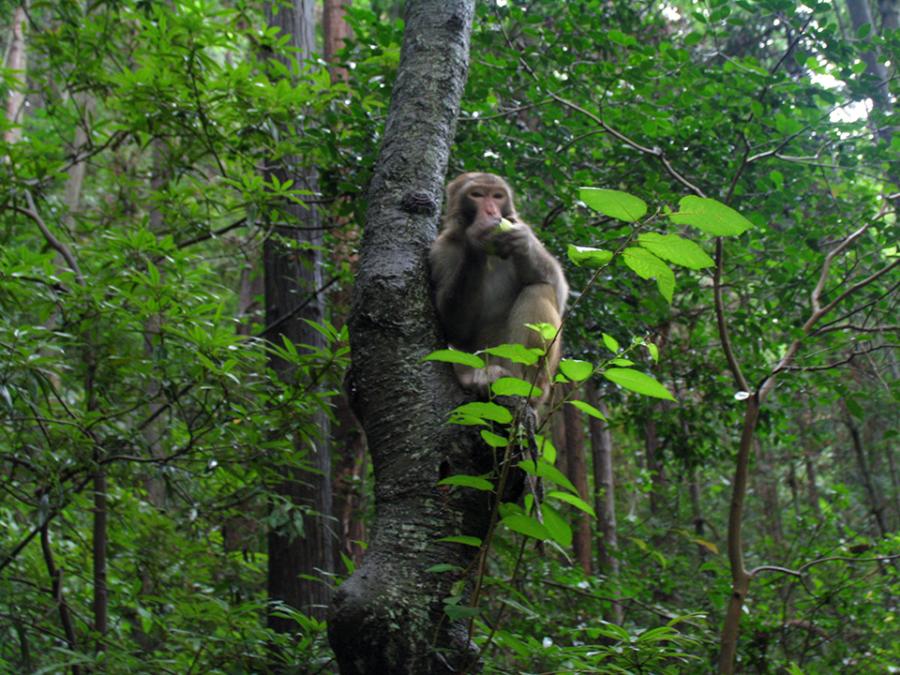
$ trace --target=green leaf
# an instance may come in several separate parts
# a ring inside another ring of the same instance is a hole
[[[589,378],[593,372],[594,368],[590,362],[572,359],[562,359],[559,364],[559,371],[568,379],[575,382],[580,382]]]
[[[714,266],[714,261],[699,245],[692,241],[674,234],[663,235],[658,233],[644,233],[639,235],[638,240],[639,244],[659,258],[681,266],[696,270]]]
[[[597,517],[594,509],[579,497],[576,495],[559,491],[551,491],[547,493],[547,497],[559,500],[567,503],[577,508],[594,517]]]
[[[579,190],[579,198],[592,209],[610,217],[627,222],[636,222],[647,213],[647,204],[641,199],[623,191],[599,188],[584,187]]]
[[[541,335],[542,339],[549,342],[554,339],[559,331],[557,327],[550,323],[525,323],[526,327],[537,332]]]
[[[492,483],[484,478],[479,476],[465,475],[460,474],[447,477],[439,481],[437,485],[448,485],[466,487],[486,491],[493,491],[494,487]]]
[[[463,620],[472,618],[478,615],[480,612],[480,608],[453,604],[446,604],[444,607],[444,611],[451,620]]]
[[[484,368],[486,364],[479,356],[462,351],[451,349],[437,350],[424,357],[423,361],[434,361],[459,364],[475,368]]]
[[[668,266],[648,250],[630,246],[623,251],[623,259],[626,265],[642,278],[647,279],[655,278],[660,294],[671,304],[675,283],[674,274]]]
[[[567,254],[569,258],[575,265],[591,267],[601,267],[609,263],[613,257],[613,253],[607,250],[589,247],[585,247],[569,244],[567,248]]]
[[[586,414],[601,420],[606,421],[605,417],[601,411],[586,402],[579,400],[570,400],[566,402]]]
[[[430,567],[425,570],[425,572],[430,573],[438,573],[453,572],[462,571],[462,568],[460,566],[447,563],[440,563]]]
[[[517,532],[526,536],[541,540],[546,540],[552,538],[546,527],[534,518],[523,514],[512,514],[501,519],[501,522],[507,526],[510,530]]]
[[[509,439],[487,430],[481,430],[480,434],[485,443],[491,447],[498,448],[505,448],[509,443]]]
[[[605,333],[602,333],[602,339],[604,344],[608,350],[614,353],[618,353],[620,346],[617,340],[611,336]]]
[[[542,392],[540,388],[525,380],[514,377],[501,377],[492,383],[491,388],[494,394],[500,396],[510,396],[531,397],[540,396]]]
[[[677,224],[690,225],[715,236],[737,236],[752,227],[752,223],[733,209],[713,199],[697,197],[691,195],[683,198],[679,201],[679,212],[670,214],[670,219]]]
[[[642,372],[628,368],[609,368],[603,372],[604,377],[626,389],[646,396],[676,401],[675,397],[662,385],[652,377]]]
[[[540,457],[547,463],[551,465],[555,464],[557,455],[557,451],[550,438],[540,434],[536,434],[535,439],[539,454]]]
[[[545,461],[539,459],[536,464],[533,460],[523,460],[518,463],[518,466],[528,473],[551,481],[577,494],[577,490],[568,478],[558,469]]]
[[[467,403],[457,407],[451,413],[451,421],[455,422],[455,418],[475,418],[478,420],[489,420],[503,424],[507,424],[512,421],[512,415],[506,408],[491,402],[480,402],[476,401]]]
[[[613,365],[628,367],[634,365],[634,362],[628,359],[622,358],[613,358],[608,362]]]
[[[480,548],[482,542],[480,538],[472,536],[457,535],[439,538],[437,541],[442,542],[463,544],[464,545]]]
[[[644,346],[646,347],[651,357],[654,362],[659,362],[659,350],[656,344],[651,342],[646,342]]]
[[[544,350],[537,348],[527,348],[520,344],[503,344],[483,350],[486,353],[495,356],[508,359],[513,362],[528,365],[534,365],[544,353]]]
[[[573,534],[571,526],[568,523],[556,510],[547,504],[541,505],[541,513],[543,517],[543,524],[552,539],[565,548],[571,547],[573,539]]]

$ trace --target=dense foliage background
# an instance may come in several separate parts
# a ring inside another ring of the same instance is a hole
[[[898,664],[897,582],[900,468],[897,464],[897,286],[900,132],[895,108],[900,37],[897,2],[795,3],[783,0],[685,2],[513,1],[480,2],[474,28],[469,79],[450,171],[489,170],[509,178],[520,211],[561,260],[569,244],[620,251],[642,232],[692,232],[666,218],[685,195],[705,194],[739,210],[754,226],[727,240],[692,231],[719,268],[677,269],[672,302],[617,258],[588,289],[592,269],[566,264],[573,295],[565,333],[566,355],[598,364],[639,337],[659,351],[633,350],[627,356],[674,392],[678,403],[639,397],[598,377],[578,394],[605,410],[609,425],[569,408],[552,418],[558,465],[597,512],[597,521],[569,512],[574,549],[501,530],[494,541],[474,634],[490,672],[705,672],[713,669],[732,585],[729,514],[747,399],[759,400],[742,533],[744,562],[753,579],[742,613],[737,667],[745,672],[883,673]],[[0,157],[0,667],[15,673],[103,669],[113,672],[328,672],[334,669],[324,635],[324,607],[267,603],[268,533],[301,543],[316,523],[332,534],[335,553],[297,583],[333,587],[360,561],[370,517],[372,479],[340,389],[349,357],[344,324],[369,175],[382,130],[403,29],[397,2],[357,2],[345,12],[352,34],[338,55],[301,62],[261,3],[211,0],[166,3],[34,1],[0,4],[6,56],[0,86],[6,108]],[[321,269],[322,285],[302,292],[328,300],[315,345],[294,344],[266,319],[263,258],[266,241]],[[597,214],[579,201],[583,185],[624,190],[648,202],[651,214],[634,225]],[[330,509],[288,499],[278,486],[286,474],[317,490],[316,453],[331,452],[335,486]],[[313,225],[290,214],[299,203],[319,213]],[[324,410],[333,418],[328,435],[319,422]],[[611,458],[613,484],[598,470]],[[300,235],[311,228],[324,235],[321,243]]]

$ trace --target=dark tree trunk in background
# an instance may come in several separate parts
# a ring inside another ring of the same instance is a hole
[[[565,452],[567,459],[566,467],[568,476],[577,489],[580,498],[590,504],[590,499],[585,452],[585,435],[582,415],[577,409],[570,405],[564,405],[563,410],[565,425],[565,437],[566,441]],[[592,541],[591,518],[588,514],[579,512],[573,534],[573,547],[576,558],[585,574],[589,576],[592,572]]]
[[[331,470],[328,416],[320,411],[312,422],[318,432],[318,438],[296,438],[296,451],[305,457],[312,471],[293,470],[273,491],[289,503],[308,510],[303,520],[303,536],[291,531],[272,530],[268,536],[268,593],[270,598],[320,618],[324,617],[331,593],[321,574],[333,571],[333,534],[331,530]],[[277,329],[268,333],[265,338],[277,345],[285,338],[298,345],[323,346],[322,336],[306,324],[304,320],[322,321],[324,314],[324,301],[319,291],[322,287],[321,236],[320,217],[316,208],[292,203],[284,206],[289,227],[274,227],[264,244],[263,254],[266,326],[277,323]],[[304,61],[312,55],[314,44],[314,2],[310,0],[293,0],[292,4],[278,3],[267,7],[268,22],[290,36],[290,45],[297,50],[290,58]],[[296,185],[316,193],[319,186],[315,170],[298,167],[295,159],[288,158],[275,172],[280,181],[293,180]],[[297,629],[294,621],[270,615],[268,624],[276,630],[286,632]],[[270,364],[281,379],[292,378],[289,364],[273,356]],[[290,246],[294,242],[305,245],[299,248]]]
[[[614,583],[619,574],[619,569],[615,496],[615,486],[613,466],[613,447],[612,436],[608,423],[593,417],[589,417],[589,427],[593,465],[595,493],[594,501],[598,522],[598,560],[600,568]],[[602,400],[595,380],[591,379],[586,384],[586,392],[587,402],[599,410],[603,415],[608,417],[608,409]],[[624,618],[622,605],[618,602],[613,602],[610,611],[605,614],[606,620],[621,625]]]
[[[666,482],[656,422],[654,416],[655,408],[647,408],[647,416],[643,425],[645,445],[645,456],[646,468],[651,474],[653,487],[650,493],[650,511],[653,516],[658,517],[664,508],[664,501],[665,497],[664,490]]]
[[[368,194],[369,203],[350,324],[353,365],[349,380],[352,405],[366,432],[374,468],[376,518],[369,547],[361,566],[336,592],[330,614],[329,637],[342,673],[389,674],[459,672],[474,660],[464,622],[448,620],[443,605],[458,575],[426,571],[438,562],[466,567],[476,559],[477,548],[438,541],[440,537],[463,534],[484,537],[489,521],[489,497],[480,491],[437,488],[436,483],[443,475],[480,473],[490,469],[491,456],[473,429],[447,425],[447,414],[464,399],[450,366],[421,361],[430,351],[443,346],[431,297],[426,260],[428,248],[435,237],[449,152],[467,71],[474,0],[418,0],[406,3],[404,44],[381,149]]]
[[[350,36],[350,29],[345,19],[346,9],[352,4],[351,0],[324,0],[322,19],[323,42],[324,59],[330,64],[334,64],[336,53],[343,47],[344,41]],[[330,65],[333,80],[346,80],[347,74],[345,69]]]

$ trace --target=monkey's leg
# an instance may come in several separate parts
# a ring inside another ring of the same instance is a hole
[[[522,344],[529,348],[535,347],[544,348],[546,344],[539,333],[529,328],[524,324],[545,323],[552,325],[558,329],[561,324],[561,318],[557,308],[555,288],[549,284],[536,284],[527,286],[522,290],[511,309],[508,326],[509,342]],[[536,403],[540,403],[547,399],[550,384],[560,358],[561,350],[561,338],[557,337],[538,366],[525,368],[519,364],[510,364],[510,370],[518,377],[534,382],[542,391],[541,397],[537,397]]]

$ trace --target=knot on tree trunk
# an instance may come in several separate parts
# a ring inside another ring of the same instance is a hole
[[[437,213],[438,207],[437,202],[428,193],[422,192],[407,192],[401,199],[400,205],[402,210],[407,213],[415,215],[433,215]]]

